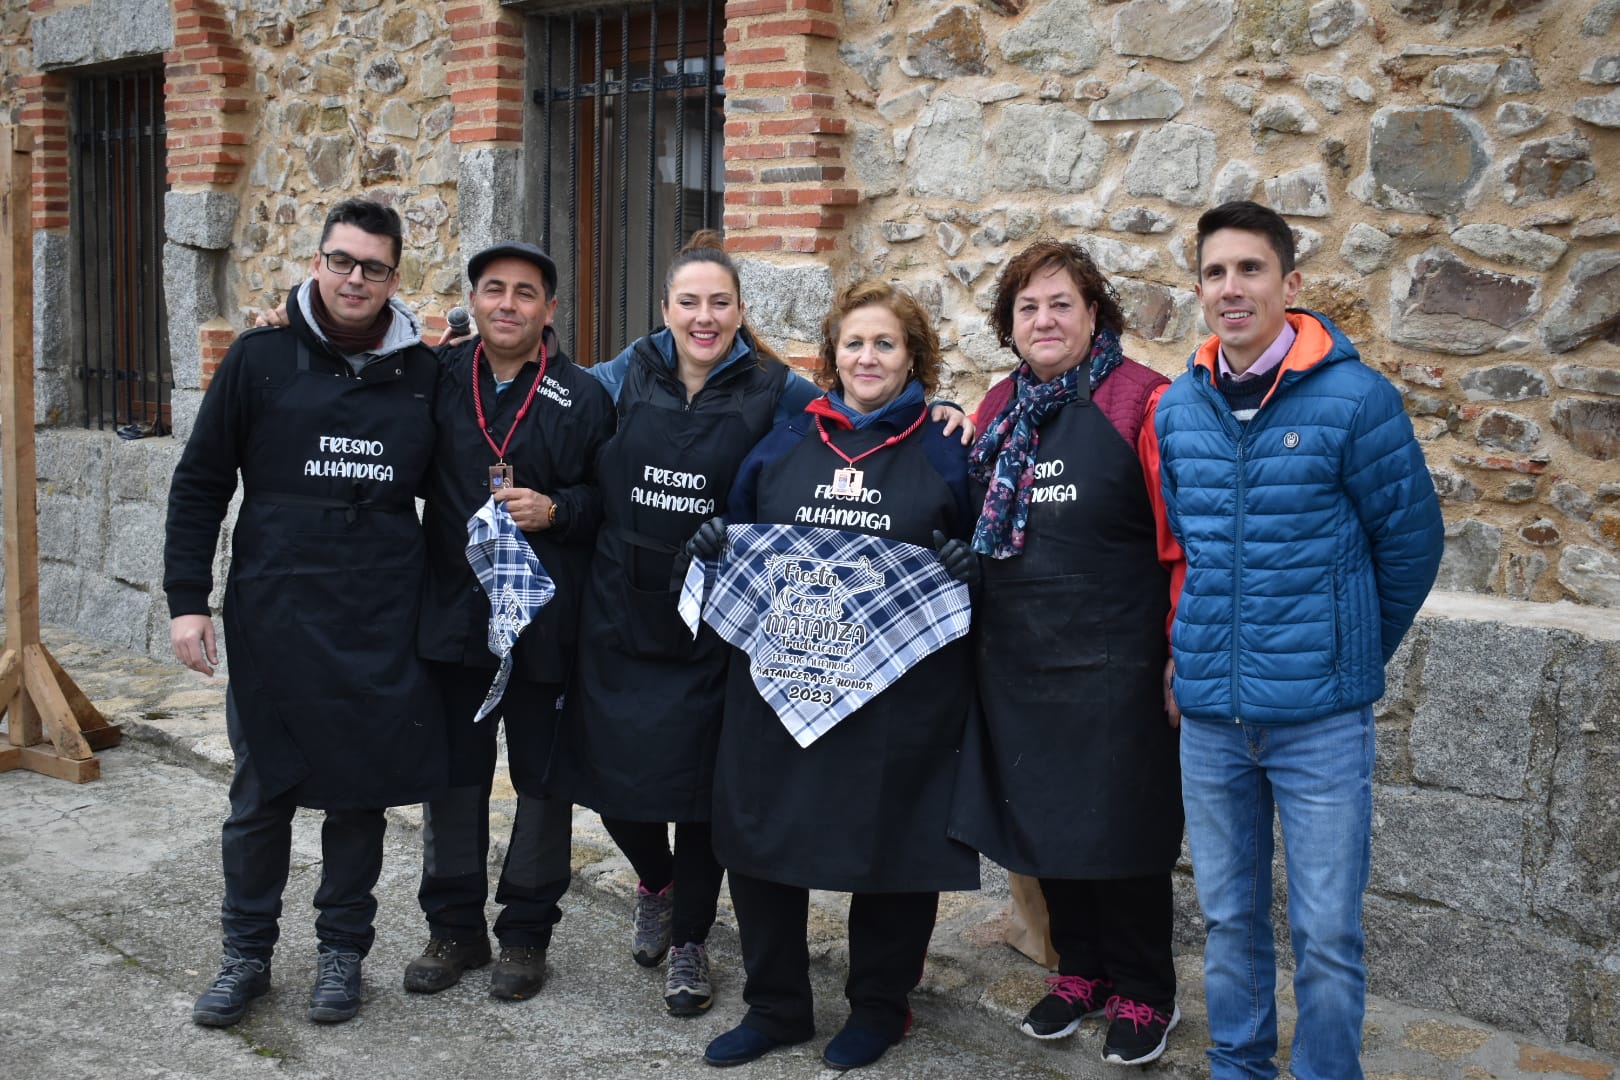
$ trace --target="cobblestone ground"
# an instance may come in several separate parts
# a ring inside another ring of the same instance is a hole
[[[191,1026],[188,1005],[217,960],[218,832],[230,759],[223,728],[223,683],[96,642],[47,631],[46,645],[106,715],[125,726],[126,745],[103,754],[103,779],[82,788],[22,772],[0,776],[0,903],[11,916],[0,925],[0,1030],[8,1031],[5,1074],[14,1078],[235,1076],[360,1077],[714,1075],[699,1061],[703,1045],[741,1016],[735,923],[727,907],[713,939],[718,1000],[710,1016],[679,1023],[662,1014],[659,979],[631,964],[625,948],[634,876],[591,812],[575,813],[574,886],[550,954],[550,981],[538,1000],[512,1005],[486,999],[482,972],[434,999],[403,994],[398,975],[425,938],[414,896],[420,849],[417,808],[396,809],[380,896],[378,943],[367,965],[368,1004],[358,1021],[328,1029],[306,1023],[301,1006],[313,968],[310,902],[319,871],[318,814],[299,817],[274,990],[237,1029],[220,1033]],[[1001,944],[1003,900],[993,894],[947,894],[916,1006],[916,1031],[868,1076],[1118,1076],[1097,1060],[1103,1032],[1095,1020],[1062,1044],[1039,1044],[1015,1034],[1016,1021],[1041,992],[1044,972]],[[1364,1069],[1373,1078],[1481,1080],[1558,1076],[1614,1080],[1620,1060],[1579,1045],[1555,1045],[1465,1019],[1373,998],[1368,1013]],[[747,1076],[821,1076],[820,1048],[842,1022],[843,904],[836,894],[816,894],[811,927],[820,1038],[751,1066]],[[1163,1077],[1208,1077],[1199,956],[1178,956],[1184,1019],[1163,1059],[1144,1072]],[[504,838],[514,801],[503,776],[492,811],[492,832]],[[1281,1003],[1287,1041],[1293,1014],[1286,992]]]

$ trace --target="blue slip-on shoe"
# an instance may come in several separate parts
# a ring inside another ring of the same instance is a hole
[[[787,1042],[779,1042],[757,1029],[745,1024],[740,1025],[714,1039],[705,1050],[704,1061],[711,1066],[729,1067],[748,1063],[775,1049],[794,1044]]]
[[[873,1029],[849,1022],[837,1033],[824,1050],[822,1057],[825,1065],[838,1070],[847,1070],[868,1066],[879,1060],[889,1048],[899,1041]]]

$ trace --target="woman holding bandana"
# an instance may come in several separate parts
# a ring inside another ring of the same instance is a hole
[[[850,892],[848,997],[852,1015],[822,1055],[826,1064],[842,1070],[872,1063],[901,1038],[910,1025],[909,992],[919,981],[941,891],[977,888],[978,856],[945,836],[954,764],[974,690],[966,637],[927,655],[863,705],[802,746],[755,686],[747,653],[732,655],[715,769],[713,834],[716,854],[728,869],[746,973],[743,995],[749,1010],[739,1026],[710,1042],[705,1060],[719,1066],[737,1065],[815,1034],[806,932],[810,888]],[[836,520],[839,530],[935,548],[948,573],[964,582],[976,577],[977,561],[965,545],[975,516],[969,497],[965,448],[929,415],[927,400],[940,371],[939,341],[916,300],[886,284],[866,281],[843,290],[823,322],[820,376],[830,389],[796,418],[774,430],[745,461],[728,503],[727,521],[770,525]],[[693,551],[712,558],[721,546],[719,523],[711,523],[694,540]]]
[[[1138,1065],[1158,1058],[1179,1016],[1172,954],[1172,869],[1179,854],[1182,823],[1175,709],[1166,689],[1169,619],[1184,571],[1183,555],[1167,528],[1160,489],[1153,412],[1169,381],[1121,353],[1122,315],[1114,292],[1082,247],[1049,239],[1036,241],[1009,262],[1000,277],[991,316],[1002,344],[1022,360],[1011,376],[991,388],[978,411],[982,434],[971,455],[971,474],[982,503],[972,547],[985,558],[977,640],[981,717],[971,727],[964,748],[949,833],[1012,871],[1040,879],[1060,971],[1020,1027],[1040,1040],[1068,1036],[1087,1016],[1106,1015],[1105,1062]]]
[[[748,327],[738,271],[713,230],[693,234],[665,272],[662,327],[589,371],[615,398],[618,427],[596,462],[606,517],[591,570],[580,627],[580,653],[548,782],[575,802],[594,809],[638,876],[631,953],[636,963],[654,968],[668,956],[664,993],[665,1005],[674,1016],[699,1016],[711,1006],[713,995],[707,945],[724,873],[710,841],[711,787],[730,650],[706,627],[695,638],[679,620],[671,576],[678,552],[705,521],[720,513],[742,461],[764,435],[821,396],[815,384],[791,371]],[[959,410],[936,406],[940,413],[965,422]]]

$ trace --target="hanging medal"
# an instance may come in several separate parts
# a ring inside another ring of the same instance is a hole
[[[490,435],[481,399],[480,382],[480,367],[484,346],[481,340],[475,351],[472,366],[472,392],[478,429],[497,456],[497,462],[488,468],[489,487],[492,494],[514,487],[514,468],[505,459],[506,450],[515,432],[530,408],[546,371],[548,355],[543,339],[540,348],[538,372],[503,441],[498,446]]]
[[[830,493],[834,497],[860,499],[864,491],[864,471],[855,467],[858,462],[867,457],[902,441],[916,431],[928,417],[929,409],[925,404],[917,419],[903,431],[888,438],[880,444],[852,457],[834,445],[820,415],[815,416],[815,425],[823,443],[845,462],[846,467],[834,470]]]

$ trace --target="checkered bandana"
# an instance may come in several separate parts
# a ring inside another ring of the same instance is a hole
[[[473,722],[479,722],[493,712],[504,694],[512,668],[512,651],[521,633],[555,593],[555,585],[504,504],[491,498],[467,521],[468,541],[466,557],[491,603],[491,613],[488,628],[488,648],[500,661],[496,676]]]
[[[807,746],[877,695],[925,657],[968,632],[971,614],[967,587],[947,575],[933,551],[915,545],[832,529],[790,525],[732,525],[727,528],[728,547],[717,564],[695,559],[684,582],[679,610],[695,636],[699,614],[722,638],[751,657],[751,674],[758,690],[800,746]]]

